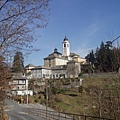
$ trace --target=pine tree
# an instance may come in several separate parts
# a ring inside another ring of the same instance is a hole
[[[112,48],[114,47],[110,45],[112,44],[109,45],[108,43],[104,44],[104,42],[101,42],[100,48],[97,47],[97,48],[94,54],[93,49],[86,57],[87,61],[93,65],[94,65],[96,70],[102,72],[110,72],[117,71],[119,68],[120,59],[119,55],[120,57],[120,52],[119,48],[114,48],[116,47]]]
[[[13,68],[13,72],[18,73],[24,73],[24,61],[23,56],[21,52],[16,52],[15,57],[14,55]]]
[[[92,64],[94,64],[95,60],[93,49],[86,57],[87,61],[91,63]]]

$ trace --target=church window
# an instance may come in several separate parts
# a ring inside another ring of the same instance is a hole
[[[53,78],[55,78],[55,75],[53,75]]]
[[[64,44],[64,47],[66,47],[66,44]]]
[[[51,60],[49,60],[49,67],[51,67]]]
[[[51,67],[51,63],[49,63],[49,67]]]
[[[67,44],[67,47],[69,47],[69,44]]]
[[[43,74],[43,78],[45,78],[45,74]]]

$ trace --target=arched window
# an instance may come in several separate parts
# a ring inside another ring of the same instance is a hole
[[[64,44],[64,47],[66,47],[66,44]]]

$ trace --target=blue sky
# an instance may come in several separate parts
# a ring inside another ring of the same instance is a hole
[[[79,56],[84,58],[90,51],[90,50],[95,49],[100,46],[101,42],[101,41],[105,42],[108,40],[112,40],[118,36],[120,35],[120,0],[52,0],[50,3],[50,15],[46,17],[49,19],[49,23],[47,27],[43,29],[40,29],[36,30],[37,41],[33,44],[34,48],[38,48],[41,50],[38,52],[34,52],[25,59],[25,65],[26,65],[31,63],[37,66],[37,65],[41,65],[45,64],[43,58],[47,57],[49,54],[53,52],[54,48],[55,48],[59,49],[57,50],[62,53],[62,43],[65,36],[67,37],[70,43],[71,47],[71,52],[77,53]],[[120,39],[117,40],[120,41]]]

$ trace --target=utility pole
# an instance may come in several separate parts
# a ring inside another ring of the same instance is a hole
[[[48,88],[47,83],[48,85],[47,81],[48,80],[45,81],[46,87],[46,119],[47,117],[48,105]]]
[[[26,78],[26,89],[27,101],[27,105],[28,103],[28,80]]]

